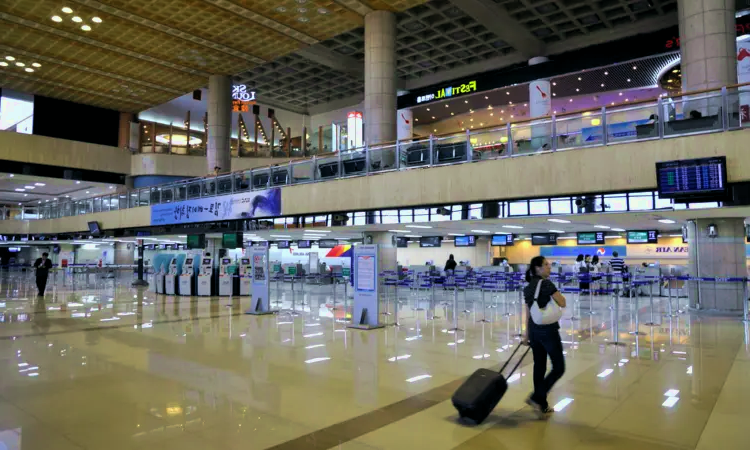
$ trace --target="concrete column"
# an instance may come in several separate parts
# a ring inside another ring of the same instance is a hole
[[[550,116],[552,112],[552,100],[551,85],[549,80],[536,80],[529,83],[529,115],[531,119],[538,117]],[[548,124],[533,125],[531,129],[531,148],[534,150],[541,148],[545,145],[550,146],[551,134],[551,126]],[[536,57],[529,60],[528,64],[531,66],[547,62],[549,58],[543,57]]]
[[[737,83],[736,39],[735,22],[735,0],[678,0],[678,8],[683,92],[717,88]],[[698,110],[704,115],[717,115],[722,102],[711,100],[690,101],[683,106],[683,112],[686,116],[690,110]]]
[[[364,113],[365,143],[370,146],[382,142],[395,141],[397,136],[396,125],[396,102],[397,98],[395,41],[396,35],[396,22],[395,15],[388,11],[372,11],[365,16],[365,109]]]
[[[232,86],[231,77],[222,75],[213,75],[209,77],[208,112],[207,173],[214,173],[214,167],[220,167],[221,173],[231,171],[230,137],[232,125],[231,119],[232,107]]]
[[[746,261],[744,220],[735,218],[725,219],[717,219],[698,219],[690,222],[688,228],[689,254],[689,273],[698,277],[747,277]],[[688,291],[690,307],[712,310],[739,312],[743,310],[744,288],[743,283],[705,282],[690,281]],[[715,225],[718,237],[709,237],[709,225]]]

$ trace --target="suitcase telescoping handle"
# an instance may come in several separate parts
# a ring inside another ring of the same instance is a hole
[[[515,365],[511,371],[511,372],[506,375],[510,377],[516,370],[520,365],[532,347],[526,345],[527,349],[522,356]],[[520,348],[524,346],[524,344],[519,344],[512,353],[508,360],[504,364],[499,371],[501,374],[514,357]]]

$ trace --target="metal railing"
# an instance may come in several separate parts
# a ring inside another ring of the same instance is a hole
[[[375,145],[338,152],[322,154],[285,163],[212,177],[197,178],[85,199],[61,199],[32,206],[4,207],[0,210],[3,219],[52,219],[76,215],[102,212],[280,187],[419,168],[460,164],[631,142],[663,139],[700,134],[738,130],[749,127],[750,83],[718,89],[687,93],[675,96],[625,103],[595,110],[571,112],[533,120],[474,129],[470,127],[456,133]]]

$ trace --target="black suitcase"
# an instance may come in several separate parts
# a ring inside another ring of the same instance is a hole
[[[504,395],[508,387],[506,378],[501,374],[522,346],[519,344],[499,372],[483,368],[476,371],[457,389],[452,398],[452,402],[462,419],[469,419],[476,424],[482,423],[495,407]],[[530,346],[529,346],[508,375],[509,377],[516,370],[530,350]]]

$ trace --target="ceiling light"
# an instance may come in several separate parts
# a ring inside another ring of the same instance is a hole
[[[91,31],[91,27],[88,25],[85,25],[81,26],[81,28],[83,31]]]
[[[417,235],[405,235],[405,237],[414,238],[420,238],[423,236]]]
[[[611,231],[619,232],[623,232],[626,230],[619,228],[612,228]]]
[[[426,108],[426,109],[429,113],[430,109],[430,108]]]
[[[26,190],[21,188],[16,188],[15,191],[18,192],[23,192]]]
[[[560,219],[548,219],[549,222],[562,223],[572,223],[568,220]]]
[[[488,234],[490,233],[490,231],[484,230],[471,230],[471,232],[477,233],[481,233]]]
[[[555,86],[556,86],[556,82],[553,82],[552,85]]]
[[[604,75],[608,75],[608,72],[606,71],[605,70]]]
[[[16,59],[12,56],[7,56],[4,58],[8,61],[13,61]]]
[[[32,63],[32,66],[36,68],[40,68],[42,66],[40,65],[42,64],[36,62]]]
[[[88,194],[91,192],[87,191],[84,193]]]
[[[300,22],[305,23],[309,21],[310,20],[306,17],[299,17],[296,19]]]
[[[283,6],[280,6],[276,8],[277,13],[278,12],[280,12],[282,13],[287,11],[287,8]]]
[[[430,375],[424,374],[426,375],[420,375],[407,379],[406,381],[410,383],[425,379],[433,377]]]
[[[406,225],[406,228],[413,228],[426,229],[430,229],[434,227],[430,226],[414,225]]]
[[[566,231],[558,230],[551,229],[550,231],[549,229],[549,232],[554,233],[563,233]]]
[[[78,23],[82,22],[82,18],[78,16],[74,16],[70,19],[74,22]]]
[[[435,118],[435,116],[432,116],[433,121]]]
[[[516,229],[520,229],[524,228],[522,226],[510,225],[504,225],[501,227],[505,228]]]
[[[102,19],[98,17],[94,16],[96,17],[92,17],[92,22],[97,23],[102,23]]]
[[[632,66],[633,70],[637,70],[637,66],[633,66],[633,68]]]
[[[603,83],[602,82],[601,87],[605,87],[605,84]]]
[[[605,229],[610,229],[610,227],[608,226],[598,225],[594,225],[594,228]]]
[[[25,67],[25,64],[21,62],[16,62],[16,64],[15,62],[16,66],[21,67]]]
[[[597,375],[597,377],[601,378],[605,378],[614,372],[614,370],[612,369],[607,369]]]
[[[468,100],[465,100],[465,103],[468,104]]]
[[[8,65],[8,63],[3,61],[0,61],[0,67],[7,67]]]
[[[460,236],[465,236],[465,234],[457,233],[448,233],[448,235],[453,236],[457,236],[462,237]]]
[[[661,220],[657,220],[661,223],[668,224],[672,224],[677,223],[673,220],[669,219],[659,219]]]
[[[631,79],[629,78],[628,77],[627,82],[631,82]]]
[[[26,188],[24,189],[35,189],[35,186],[28,185],[24,187]]]
[[[581,81],[583,79],[580,77],[578,77],[578,81]]]
[[[388,230],[389,232],[396,233],[407,233],[410,231],[406,230]]]
[[[114,186],[109,186],[109,189],[114,189]]]
[[[33,73],[34,71],[34,69],[30,68],[25,68],[24,70],[29,73]]]
[[[576,92],[579,92],[581,90],[578,88],[576,88]]]
[[[75,184],[80,184],[80,181],[76,181]]]
[[[445,104],[445,107],[447,108],[450,106],[447,104]]]
[[[70,14],[74,11],[71,8],[66,6],[62,8],[62,12],[68,14]]]
[[[59,16],[55,15],[56,16],[52,16],[51,19],[52,20],[57,23],[62,22],[63,19]]]
[[[305,363],[309,364],[319,362],[326,361],[332,359],[329,357],[320,357],[318,358],[313,358],[305,361]]]
[[[39,186],[41,187],[47,185],[44,183],[37,182],[33,184],[35,184],[35,186]]]
[[[679,397],[668,397],[662,404],[663,407],[671,408],[672,407],[679,401]]]

